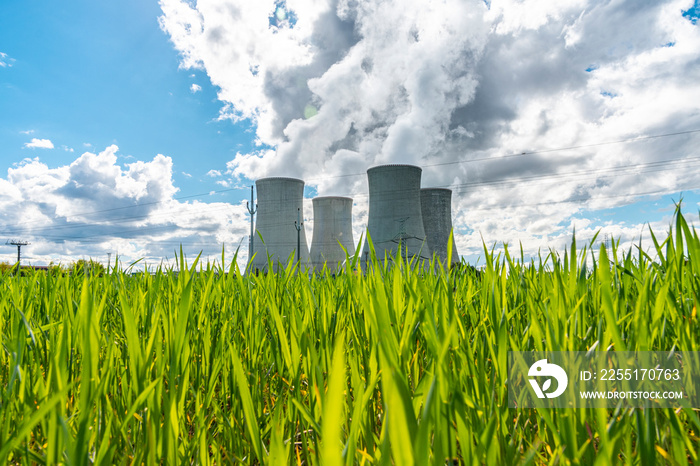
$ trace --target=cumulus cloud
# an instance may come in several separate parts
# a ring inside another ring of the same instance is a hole
[[[198,85],[193,83],[190,87],[191,94],[192,93],[196,93],[202,90],[201,86]]]
[[[220,90],[221,118],[248,119],[255,123],[260,150],[237,154],[227,165],[227,174],[239,178],[284,175],[302,177],[321,194],[354,196],[357,234],[366,222],[366,168],[381,163],[409,163],[423,166],[423,186],[452,187],[455,227],[461,232],[458,245],[463,253],[480,250],[482,242],[524,240],[530,253],[560,238],[570,237],[572,221],[599,209],[631,204],[644,194],[674,192],[699,186],[698,160],[694,159],[700,126],[700,32],[693,0],[623,1],[574,0],[554,3],[543,0],[402,1],[288,0],[279,16],[280,2],[232,0],[161,0],[161,26],[182,56],[181,67],[203,70]]]
[[[231,253],[245,234],[245,206],[219,202],[206,203],[196,200],[179,201],[176,196],[178,190],[173,183],[173,163],[170,157],[159,154],[149,161],[136,161],[122,165],[118,163],[118,147],[113,145],[98,153],[85,152],[68,165],[52,168],[38,158],[24,160],[8,170],[6,178],[0,178],[0,221],[5,226],[1,231],[3,235],[30,239],[33,245],[27,250],[28,260],[41,263],[50,261],[68,263],[84,257],[94,257],[102,261],[109,251],[127,261],[144,258],[153,265],[167,256],[171,257],[181,243],[186,252],[193,256],[202,251],[213,258],[220,257],[222,245]],[[21,220],[17,221],[17,212],[22,212]],[[246,251],[241,256],[241,261],[246,259]]]
[[[54,147],[52,141],[48,139],[44,139],[32,138],[31,142],[25,143],[24,146],[26,148],[32,148],[53,149]]]

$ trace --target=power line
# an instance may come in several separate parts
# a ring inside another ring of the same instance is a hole
[[[628,194],[621,194],[605,195],[553,201],[546,201],[534,203],[525,203],[506,205],[508,206],[495,205],[488,207],[469,208],[469,212],[478,211],[491,211],[495,209],[505,210],[513,208],[532,207],[549,205],[566,204],[574,203],[584,201],[611,199],[627,197],[634,198],[645,196],[673,194],[677,192],[699,190],[700,186],[685,187],[681,190],[659,190]],[[92,243],[97,243],[105,241],[96,238],[113,238],[116,233],[137,232],[144,230],[128,230],[108,234],[68,237],[45,235],[35,235],[38,237],[48,239],[54,239],[71,242]],[[199,244],[205,245],[208,243],[185,243],[175,240],[157,240],[157,244],[187,244],[192,246]],[[154,230],[166,228],[167,227],[153,227],[148,230]],[[128,241],[137,238],[117,238]]]
[[[546,201],[534,203],[526,203],[505,205],[494,205],[490,207],[485,207],[469,208],[469,211],[491,211],[495,209],[499,209],[504,210],[513,208],[530,207],[549,205],[565,204],[574,203],[585,201],[610,199],[626,197],[634,198],[646,196],[659,195],[668,195],[686,191],[694,191],[700,189],[700,185],[693,187],[688,187],[678,190],[659,190],[628,194],[619,194],[598,196],[584,197],[579,198],[554,201]]]
[[[538,175],[500,180],[482,181],[453,185],[435,186],[437,187],[452,188],[459,192],[466,188],[527,182],[538,180],[551,180],[574,175],[578,177],[600,175],[606,177],[605,173],[614,173],[631,169],[649,169],[641,173],[670,170],[672,164],[689,163],[700,161],[700,157],[689,157],[682,159],[676,159],[591,170]],[[576,149],[631,142],[697,133],[699,130],[694,130],[597,143],[552,149],[546,149],[515,154],[509,154],[499,157],[492,157],[431,164],[423,165],[423,168],[475,162],[480,161],[494,161],[506,158]],[[69,215],[63,218],[76,217],[162,204],[175,200],[180,200],[243,189],[244,187],[231,188],[184,196],[176,197],[162,201],[157,201],[118,207]],[[172,215],[172,211],[142,214],[112,219],[107,223],[83,222],[53,226],[51,230],[104,226],[141,219],[152,219]],[[108,237],[129,232],[140,232],[170,227],[178,228],[175,224],[155,227],[145,227],[102,235],[57,237],[67,240],[102,236]],[[31,224],[25,224],[23,228],[6,230],[5,233],[27,232],[32,228]],[[225,206],[209,209],[208,212],[233,208],[230,203]],[[327,178],[335,178],[348,176],[365,175],[365,173],[341,175]],[[349,194],[355,198],[368,196],[368,193]],[[202,206],[195,206],[193,210],[199,210]],[[42,219],[31,223],[43,222]],[[47,238],[47,235],[36,235]],[[188,210],[180,213],[189,213]],[[562,202],[574,202],[571,200]]]
[[[120,210],[133,209],[141,207],[164,204],[169,202],[174,201],[228,192],[236,190],[247,189],[243,187],[237,187],[221,190],[210,191],[206,193],[201,193],[190,195],[170,198],[166,200],[135,204],[107,209],[98,210],[66,215],[63,218],[67,219],[73,217],[78,217]],[[150,214],[143,214],[127,217],[120,217],[115,220],[127,219],[150,218]],[[45,220],[36,220],[22,225],[30,226],[33,224],[41,223]],[[85,223],[79,224],[77,223],[73,225],[77,226],[89,224]]]
[[[653,169],[643,173],[664,171],[674,169],[667,164],[691,161],[700,162],[700,157],[670,161],[654,162],[646,164],[635,164],[627,166],[598,170],[591,170],[582,173],[589,176],[596,175],[596,179],[619,175],[615,173],[632,167],[641,168],[651,168]],[[36,234],[36,236],[61,240],[77,240],[100,237],[111,238],[120,235],[150,231],[154,231],[172,228],[173,229],[187,230],[187,227],[179,227],[173,224],[146,226],[97,235],[69,236],[44,235]],[[504,180],[498,180],[485,182],[467,183],[459,185],[449,185],[437,187],[453,187],[457,193],[476,186],[495,186],[510,183],[548,180],[571,175],[577,175],[582,172],[571,172],[555,175],[541,175]],[[521,206],[546,205],[577,202],[588,200],[592,198],[584,198],[529,204],[517,204]],[[90,226],[105,226],[98,224],[77,224],[75,225],[65,225],[51,228],[55,230],[62,227],[71,228]],[[227,205],[214,209],[210,209],[209,213],[219,210],[230,209],[232,205]],[[132,216],[125,219],[142,218],[148,216]],[[367,192],[354,196],[359,197],[368,196]],[[155,216],[170,215],[169,211]],[[283,222],[278,222],[272,226],[282,226]],[[625,194],[611,197],[623,197],[632,195]],[[600,174],[611,172],[610,174],[600,176]],[[660,192],[655,191],[648,194],[655,194]],[[394,192],[392,196],[402,194]],[[488,210],[479,208],[470,210]],[[664,190],[661,192],[678,192]],[[687,189],[697,189],[691,187]]]
[[[691,157],[683,159],[675,159],[639,164],[633,164],[622,166],[582,171],[578,171],[510,178],[501,180],[480,181],[467,183],[432,186],[430,188],[450,188],[459,193],[464,188],[520,183],[534,181],[548,181],[571,176],[575,178],[571,181],[583,180],[587,177],[605,178],[610,176],[614,176],[617,172],[633,169],[648,169],[641,172],[633,173],[626,173],[623,175],[630,175],[666,171],[674,169],[671,165],[689,162],[700,163],[700,157]],[[342,195],[355,198],[362,197],[368,197],[370,193],[359,193],[355,194],[346,194]],[[404,191],[394,191],[387,195],[393,197],[402,193],[411,191],[407,189]]]
[[[420,168],[429,168],[434,167],[478,162],[485,161],[497,161],[505,159],[547,153],[617,144],[627,143],[655,139],[700,133],[700,129],[631,138],[595,143],[565,147],[539,150],[508,154],[496,157],[488,157],[420,165]],[[65,216],[64,218],[68,218],[91,215],[95,214],[162,204],[175,200],[182,200],[246,189],[246,187],[236,186],[236,187],[183,196],[174,197],[167,200],[133,204],[124,206],[78,213]],[[357,176],[364,176],[367,172],[338,175],[331,175],[318,178],[306,179],[305,181],[315,181],[323,179],[348,177]],[[38,220],[31,223],[39,223],[44,221]]]
[[[143,214],[117,218],[109,220],[109,223],[85,222],[78,222],[67,224],[51,226],[51,230],[62,229],[67,229],[104,226],[109,224],[122,223],[134,220],[149,219],[156,219],[173,215],[173,210],[169,210],[163,212]],[[226,204],[211,208],[212,204],[204,204],[207,208],[207,213],[231,209],[236,206],[232,204]],[[179,214],[202,213],[202,206],[191,206],[191,208],[176,212]],[[34,227],[28,226],[24,228],[8,230],[11,232],[23,231],[28,232]],[[7,230],[2,230],[0,233],[9,234]],[[37,220],[32,223],[44,222]]]
[[[688,163],[700,163],[700,157],[687,157],[689,158],[665,160],[654,162],[626,165],[608,168],[550,174],[536,175],[498,180],[480,181],[467,183],[436,186],[434,188],[453,188],[457,193],[469,188],[528,182],[541,180],[546,181],[572,176],[577,177],[580,181],[586,176],[595,176],[601,179],[615,173],[632,169],[647,169],[641,173],[664,171],[673,169],[673,165]],[[111,219],[108,224],[122,223],[134,220],[146,219],[150,220],[173,215],[172,210],[158,213],[149,213]],[[81,228],[92,226],[102,226],[106,224],[90,222],[77,222],[69,224],[52,226],[51,230],[59,230]],[[30,233],[31,226],[0,231],[0,233],[9,234]],[[234,207],[231,203],[213,208],[207,208],[207,213],[230,209]],[[192,208],[178,212],[178,214],[185,214],[201,210],[201,206],[193,206]],[[345,194],[354,198],[370,196],[367,192],[366,193]],[[401,195],[401,192],[393,192],[390,196]]]
[[[235,187],[219,190],[209,191],[205,193],[200,193],[184,196],[175,197],[162,201],[155,201],[124,206],[87,212],[72,214],[66,217],[82,216],[95,214],[96,213],[101,213],[120,210],[135,208],[166,203],[175,200],[182,200],[205,196],[238,190],[247,189],[244,187]]]
[[[645,136],[620,140],[565,147],[561,148],[545,149],[533,151],[528,151],[516,154],[510,154],[493,158],[472,159],[471,161],[482,161],[491,160],[495,161],[506,158],[521,157],[527,155],[533,155],[571,150],[617,144],[662,138],[690,134],[699,133],[700,129],[687,131],[663,134],[659,135]],[[464,163],[464,161],[457,161],[453,162],[448,162],[425,165],[423,167],[441,166],[460,163]]]
[[[483,161],[497,161],[512,158],[519,158],[525,156],[579,149],[596,147],[608,145],[618,144],[670,137],[689,134],[700,133],[700,129],[691,130],[650,136],[643,136],[632,138],[618,140],[557,148],[528,151],[524,151],[519,153],[513,153],[495,157],[488,157],[437,163],[420,165],[420,168],[425,168],[478,162]],[[339,178],[357,176],[364,176],[366,172],[361,173],[357,173],[329,176],[325,176],[321,178],[308,179],[307,181],[316,181],[331,178]]]

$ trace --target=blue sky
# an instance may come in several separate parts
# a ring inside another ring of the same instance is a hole
[[[626,1],[569,0],[565,2],[498,0],[487,2],[396,0],[350,4],[308,0],[204,0],[32,2],[5,0],[0,7],[0,238],[28,239],[27,261],[39,264],[118,254],[125,260],[170,261],[180,243],[190,257],[201,251],[212,259],[247,242],[248,220],[245,204],[251,179],[280,175],[306,179],[306,229],[310,240],[313,222],[310,198],[315,195],[348,195],[354,197],[354,233],[358,239],[367,221],[366,168],[383,163],[412,163],[423,167],[423,187],[451,187],[458,251],[472,263],[479,257],[482,243],[523,243],[526,253],[566,246],[574,227],[583,242],[599,231],[634,245],[647,224],[666,230],[674,202],[683,197],[685,211],[695,218],[700,200],[700,85],[700,7],[696,0]],[[0,253],[0,260],[13,261],[14,250],[7,245]]]
[[[205,74],[197,70],[180,70],[178,54],[157,24],[161,11],[157,2],[137,1],[103,2],[85,1],[63,2],[29,2],[10,0],[3,2],[0,18],[0,44],[3,52],[13,59],[12,66],[0,69],[0,99],[3,109],[0,113],[0,156],[4,165],[10,165],[28,157],[39,157],[50,166],[67,165],[85,150],[101,150],[112,144],[118,144],[123,161],[134,159],[147,160],[160,153],[172,157],[174,164],[173,178],[183,197],[220,188],[206,173],[211,169],[224,169],[226,161],[232,158],[236,151],[251,151],[254,136],[246,122],[234,125],[229,121],[217,121],[221,104],[216,98],[216,91]],[[32,138],[49,139],[57,149],[48,154],[39,149],[22,148]],[[236,193],[220,197],[233,202],[241,196]],[[197,84],[202,90],[193,94],[190,87]]]

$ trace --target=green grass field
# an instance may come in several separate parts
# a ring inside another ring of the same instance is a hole
[[[537,263],[526,263],[520,254],[493,255],[485,249],[485,269],[478,275],[469,267],[427,274],[412,263],[383,267],[375,263],[369,273],[307,276],[290,267],[275,274],[240,277],[234,262],[228,273],[217,266],[186,265],[182,256],[179,275],[160,269],[153,274],[88,276],[36,273],[19,277],[7,272],[0,276],[0,459],[13,464],[304,464],[308,465],[371,464],[677,464],[698,463],[700,420],[695,409],[508,409],[506,364],[508,351],[657,350],[700,351],[700,330],[696,308],[700,294],[700,239],[678,212],[667,238],[654,237],[654,260],[637,248],[628,251],[582,248],[574,242],[569,251],[543,254]]]

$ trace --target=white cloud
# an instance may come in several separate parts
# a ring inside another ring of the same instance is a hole
[[[242,0],[200,0],[195,4],[179,0],[161,0],[161,24],[182,56],[181,67],[203,70],[219,89],[223,118],[252,118],[261,149],[236,155],[227,165],[227,175],[242,178],[282,175],[302,177],[321,194],[353,195],[357,202],[356,224],[366,220],[366,176],[346,176],[380,163],[411,163],[424,166],[423,185],[452,187],[455,226],[465,232],[458,242],[463,254],[479,254],[482,242],[522,239],[528,253],[569,238],[572,219],[589,217],[596,210],[630,204],[644,192],[673,192],[700,186],[700,170],[696,162],[667,162],[693,156],[700,135],[692,134],[607,145],[601,143],[700,129],[700,29],[680,13],[693,6],[692,0],[665,0],[656,2],[577,0],[562,2],[502,0],[443,1],[399,0],[357,2],[312,0],[287,0],[287,10],[299,18],[296,23],[274,19],[275,1],[249,2]],[[533,152],[520,157],[498,157]]]
[[[262,126],[274,110],[265,94],[266,78],[268,71],[274,73],[291,65],[302,66],[311,62],[312,52],[309,42],[315,20],[330,8],[322,2],[311,0],[300,0],[287,2],[288,7],[297,11],[299,19],[292,29],[287,21],[270,27],[270,18],[275,9],[274,0],[225,2],[215,1],[200,2],[195,9],[189,3],[176,0],[164,0],[160,2],[164,14],[160,19],[161,27],[170,34],[171,39],[183,57],[182,66],[186,68],[206,69],[213,83],[221,88],[219,95],[220,99],[231,104],[223,109],[222,116],[235,119],[246,118],[259,119]],[[238,89],[230,89],[230,83],[236,81]],[[299,84],[300,88],[305,86],[303,79]]]
[[[48,139],[44,139],[32,138],[31,142],[23,144],[25,148],[32,148],[53,149],[54,147],[52,141]]]
[[[183,176],[187,177],[188,178],[192,178],[192,175],[189,173],[182,171],[184,172],[181,172]]]
[[[0,52],[0,67],[4,68],[8,67],[12,67],[14,63],[16,60],[13,58],[9,57],[6,53]]]
[[[207,176],[212,177],[221,177],[222,175],[222,173],[218,170],[216,170],[212,169],[207,172]]]
[[[32,134],[36,131],[32,129],[29,130],[21,131],[20,130],[20,134],[24,134],[27,135]]]
[[[64,151],[69,152],[74,152],[74,149],[65,145],[62,145],[61,147]]]
[[[190,87],[191,94],[192,93],[196,93],[202,90],[201,86],[198,85],[193,83]]]
[[[226,174],[234,176],[238,178],[245,177],[251,179],[255,179],[267,176],[267,167],[272,164],[276,153],[274,150],[261,150],[259,151],[245,154],[238,152],[232,161],[227,162],[227,167]]]
[[[0,178],[0,221],[4,226],[1,234],[26,238],[33,244],[27,250],[27,258],[35,263],[59,262],[68,263],[83,257],[94,257],[106,260],[106,252],[119,253],[122,262],[144,258],[151,263],[157,263],[168,255],[171,259],[181,242],[185,251],[193,258],[201,249],[207,256],[220,257],[222,243],[230,253],[248,231],[245,227],[245,206],[219,202],[204,203],[198,200],[180,201],[176,199],[177,189],[173,184],[172,159],[159,154],[149,161],[139,160],[121,165],[118,161],[118,147],[113,145],[98,153],[85,152],[68,165],[51,168],[37,158],[24,160],[8,170],[6,178]],[[22,212],[21,220],[17,222],[17,212]]]

